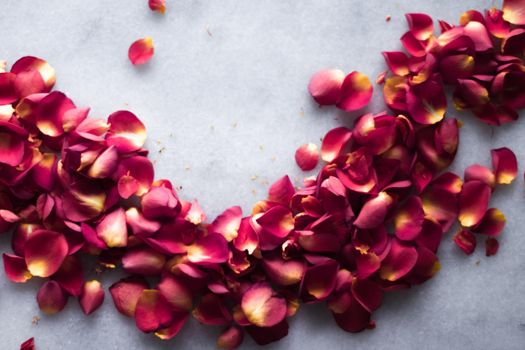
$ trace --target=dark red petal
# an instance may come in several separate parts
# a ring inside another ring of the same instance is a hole
[[[33,276],[44,277],[48,277],[55,273],[59,269],[68,253],[68,243],[62,234],[53,231],[43,230],[38,230],[30,235],[25,243],[24,250],[26,264],[29,271]]]
[[[393,282],[398,280],[410,272],[417,262],[418,255],[417,250],[413,247],[409,246],[394,238],[392,241],[390,250],[384,261],[382,262],[379,274],[382,279]]]
[[[144,279],[132,277],[120,280],[111,286],[109,290],[117,310],[122,314],[129,317],[134,317],[137,303],[138,300],[144,290],[149,288],[148,283]]]
[[[47,280],[41,287],[38,292],[37,296],[37,300],[40,310],[47,314],[54,314],[59,312],[66,306],[68,299],[67,295],[57,282],[52,280]]]
[[[321,158],[326,162],[331,162],[340,155],[341,155],[350,141],[352,133],[351,130],[345,127],[340,127],[331,130],[327,133],[323,139],[321,149]]]
[[[480,181],[470,181],[465,183],[459,196],[459,214],[458,219],[463,227],[472,227],[479,223],[487,209],[489,200],[491,196],[491,190],[488,185]]]
[[[461,229],[459,232],[454,235],[453,240],[458,247],[466,254],[469,255],[473,253],[476,247],[476,238],[471,232],[464,229]]]
[[[367,76],[362,73],[354,71],[347,76],[344,80],[341,88],[342,92],[341,100],[337,103],[337,107],[346,111],[353,111],[358,110],[369,104],[373,94],[373,86]]]
[[[99,281],[95,280],[85,282],[83,287],[82,292],[79,298],[79,302],[84,314],[89,315],[98,309],[102,304],[104,300],[104,291]]]
[[[31,274],[28,270],[24,258],[16,255],[9,254],[3,253],[3,260],[5,272],[8,279],[14,282],[19,283],[23,283],[32,278]]]
[[[499,244],[498,240],[492,237],[488,237],[485,242],[486,252],[486,256],[492,256],[497,254],[499,248]]]
[[[504,148],[494,149],[491,151],[493,171],[494,171],[496,178],[496,183],[501,184],[509,184],[513,181],[517,174],[518,166],[516,157],[513,151],[505,147]]]
[[[411,32],[417,40],[427,40],[432,36],[433,32],[433,21],[431,17],[425,14],[419,13],[410,13],[405,15]]]

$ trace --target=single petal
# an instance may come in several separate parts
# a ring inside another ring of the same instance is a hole
[[[504,54],[507,55],[520,56],[525,50],[525,29],[521,28],[512,30],[508,35],[504,37],[501,49]]]
[[[485,52],[493,49],[493,44],[489,34],[485,25],[479,22],[475,21],[470,21],[464,28],[464,35],[465,35],[472,39],[473,43],[474,43],[474,47],[477,52]]]
[[[272,327],[265,327],[249,326],[245,327],[246,331],[258,345],[266,345],[279,340],[285,337],[288,333],[289,326],[286,319],[278,324]]]
[[[372,275],[379,270],[381,262],[379,256],[372,252],[359,252],[356,257],[357,273],[357,277],[360,279],[365,279]]]
[[[525,25],[525,2],[522,0],[503,0],[503,18],[507,21],[513,24],[518,25]]]
[[[303,261],[295,259],[289,260],[285,260],[278,256],[274,256],[272,257],[265,257],[262,262],[262,265],[266,274],[272,282],[282,286],[287,286],[299,283],[303,278],[306,268],[306,263]]]
[[[491,151],[493,171],[494,171],[496,178],[496,184],[510,184],[515,178],[517,174],[518,166],[516,157],[513,151],[505,147],[504,148],[494,149]]]
[[[409,13],[405,15],[409,26],[410,31],[416,39],[421,40],[427,40],[432,36],[433,32],[433,21],[431,17],[425,14],[419,13]]]
[[[348,332],[356,333],[361,331],[368,327],[370,323],[370,314],[354,297],[350,297],[350,302],[348,307],[345,312],[339,313],[333,313],[334,318],[338,326],[344,330]]]
[[[340,101],[342,93],[342,85],[345,78],[345,75],[343,71],[336,69],[326,69],[320,71],[313,75],[308,86],[308,91],[317,103],[321,105],[334,105]]]
[[[259,240],[258,233],[254,229],[251,223],[252,219],[251,217],[243,218],[240,224],[238,232],[238,236],[233,240],[233,244],[236,249],[240,251],[247,251],[248,254],[252,255],[257,248],[259,244]]]
[[[37,301],[40,309],[46,314],[54,314],[59,312],[64,309],[68,301],[68,297],[64,290],[60,286],[57,282],[52,280],[48,280],[41,286],[38,292],[37,297]]]
[[[421,198],[416,196],[410,196],[397,211],[394,218],[395,235],[400,239],[408,241],[416,239],[422,229],[424,218],[424,213]]]
[[[408,111],[413,119],[417,122],[423,124],[434,124],[442,120],[445,114],[447,103],[445,94],[442,86],[438,81],[430,80],[426,82],[413,87],[408,92],[406,98]]]
[[[433,219],[441,224],[444,232],[448,231],[457,219],[458,213],[458,199],[456,194],[442,188],[432,186],[424,191],[421,196],[425,213]]]
[[[156,186],[158,187],[153,187],[141,198],[142,214],[148,219],[158,219],[175,217],[179,212],[181,204],[174,190],[163,186]]]
[[[53,137],[61,136],[65,132],[63,127],[64,121],[64,116],[67,111],[75,108],[74,103],[64,94],[62,92],[54,91],[41,100],[35,112],[36,114],[36,125],[40,132],[41,132],[45,135]]]
[[[471,181],[475,180],[483,182],[490,186],[493,189],[495,185],[495,174],[488,168],[478,164],[474,164],[469,166],[465,169],[464,178],[465,182]]]
[[[94,178],[111,178],[116,170],[118,163],[118,154],[116,146],[110,146],[105,150],[101,153],[98,156],[87,171],[87,176]]]
[[[139,65],[147,63],[152,57],[154,53],[154,48],[153,41],[151,37],[147,37],[145,38],[139,39],[132,43],[129,48],[128,53],[128,57],[133,65]]]
[[[81,232],[83,235],[86,242],[95,247],[99,249],[107,249],[108,247],[104,241],[98,237],[98,235],[95,229],[93,229],[90,225],[83,223],[81,225]]]
[[[337,107],[346,111],[353,111],[358,110],[369,104],[373,94],[373,86],[367,76],[359,72],[355,71],[346,76],[341,87],[342,91],[341,100],[337,103]]]
[[[317,145],[312,143],[308,143],[301,146],[296,150],[295,155],[295,159],[297,164],[301,170],[306,171],[313,170],[317,166],[319,159],[319,153]]]
[[[287,206],[289,205],[290,201],[295,193],[295,189],[287,174],[274,182],[270,187],[268,193],[268,200],[274,202]]]
[[[390,208],[393,202],[393,198],[389,194],[385,192],[380,192],[377,196],[367,201],[362,208],[353,224],[362,229],[371,229],[377,227],[383,223],[385,219],[386,215]]]
[[[487,257],[491,256],[496,255],[499,249],[499,243],[497,239],[492,237],[488,237],[485,242],[486,251],[486,255]]]
[[[281,238],[285,237],[293,230],[294,226],[294,220],[291,210],[283,206],[275,206],[266,212],[256,220],[259,225],[264,228],[265,231],[275,236]]]
[[[58,282],[64,291],[73,296],[80,296],[84,282],[84,276],[81,263],[77,256],[71,255],[65,258],[62,264],[57,272],[53,274],[52,279]]]
[[[339,127],[329,131],[323,139],[321,149],[321,157],[323,161],[327,162],[331,162],[343,153],[346,147],[349,145],[352,134],[351,130],[345,127]]]
[[[232,317],[231,313],[226,307],[222,299],[218,296],[214,294],[208,293],[203,296],[200,301],[198,305],[193,311],[193,315],[200,323],[208,325],[227,325],[231,323]]]
[[[508,34],[510,30],[510,25],[503,17],[503,11],[500,10],[494,7],[492,7],[486,11],[485,19],[485,23],[487,28],[491,34],[497,38],[501,39],[505,38]]]
[[[339,267],[339,262],[329,259],[323,263],[308,267],[305,272],[301,287],[302,293],[310,299],[319,300],[325,299],[330,296],[334,289],[336,284],[336,278]]]
[[[173,319],[172,312],[169,305],[166,300],[158,290],[150,289],[144,289],[142,292],[136,303],[135,320],[137,328],[146,333],[155,331],[163,327],[169,326]]]
[[[476,238],[471,232],[464,229],[460,229],[454,236],[453,239],[454,243],[466,254],[469,255],[473,253],[476,247]]]
[[[24,160],[26,139],[27,137],[27,132],[22,128],[12,123],[8,122],[0,121],[0,162],[12,166],[18,166]]]
[[[146,130],[144,124],[133,113],[123,110],[112,113],[108,118],[108,123],[110,126],[106,137],[106,141],[109,146],[115,146],[120,153],[127,153],[135,151],[141,148],[144,144],[146,140]]]
[[[228,350],[233,350],[237,348],[242,344],[244,337],[244,333],[240,327],[234,326],[230,326],[221,333],[218,338],[216,344],[219,349]]]
[[[133,234],[142,237],[148,237],[159,230],[161,227],[161,222],[154,220],[149,220],[145,218],[139,210],[135,207],[131,207],[125,212],[126,218],[126,223],[130,228]]]
[[[4,265],[5,273],[9,280],[16,283],[24,283],[28,280],[32,278],[32,275],[27,268],[24,258],[16,255],[3,253],[3,261]]]
[[[256,326],[261,327],[271,327],[276,325],[282,321],[286,316],[287,311],[286,302],[284,298],[277,296],[269,285],[265,283],[258,283],[249,288],[242,296],[241,307],[247,319]]]
[[[34,180],[36,184],[42,188],[47,191],[51,191],[55,185],[57,176],[56,175],[58,159],[56,154],[45,152],[47,153],[43,153],[43,157],[38,164],[35,165],[32,170],[32,175]]]
[[[126,252],[122,258],[122,265],[124,270],[128,273],[142,275],[156,275],[160,274],[164,266],[166,259],[164,255],[148,247],[137,247]]]
[[[241,223],[242,217],[242,210],[239,206],[235,206],[225,210],[225,211],[214,220],[208,228],[208,231],[221,234],[229,242],[235,239],[238,235],[238,231]]]
[[[164,14],[166,10],[166,5],[165,7],[166,0],[149,0],[148,2],[149,8],[153,11],[160,12],[158,13]]]
[[[475,60],[473,56],[465,54],[459,54],[457,55],[453,55],[447,56],[440,60],[439,66],[443,79],[445,83],[453,84],[457,82],[458,79],[465,79],[471,77],[474,71],[475,65]]]
[[[66,192],[62,195],[62,204],[66,218],[74,222],[84,222],[96,217],[102,213],[106,200],[106,193],[96,184],[84,179],[70,185]]]
[[[68,243],[62,234],[53,231],[43,230],[39,230],[34,232],[28,237],[24,247],[25,260],[29,271],[32,275],[40,277],[48,277],[55,273],[59,269],[68,253]]]
[[[186,214],[185,216],[185,220],[195,225],[199,225],[200,224],[206,220],[206,216],[204,212],[196,199],[191,204],[190,208]]]
[[[120,196],[124,199],[127,199],[139,191],[140,185],[138,181],[133,177],[129,175],[123,175],[118,181],[118,192]]]
[[[390,250],[388,254],[381,264],[381,268],[379,272],[381,279],[394,282],[400,279],[410,272],[417,262],[418,256],[417,250],[413,247],[409,246],[394,238],[392,242]]]
[[[147,281],[141,278],[133,277],[122,279],[111,286],[109,290],[117,310],[122,314],[129,317],[134,317],[137,303],[143,291],[149,288]]]
[[[376,310],[380,307],[382,302],[383,292],[381,286],[377,283],[369,279],[354,279],[351,286],[351,290],[354,297],[368,312],[372,312]]]
[[[112,212],[105,215],[105,216],[99,224],[98,224],[96,229],[98,237],[104,241],[108,247],[112,248],[115,247],[126,247],[128,242],[128,233],[126,223],[126,218],[124,210],[125,209],[119,208]]]
[[[490,236],[496,236],[500,235],[503,230],[505,226],[506,220],[504,215],[499,209],[495,208],[489,208],[485,213],[483,217],[479,223],[470,230],[475,233],[482,234]]]
[[[488,185],[480,181],[470,181],[464,183],[462,190],[459,196],[459,212],[458,219],[463,227],[472,227],[479,223],[483,217],[487,209],[489,200],[491,196],[491,190]]]
[[[215,233],[211,233],[200,239],[188,248],[187,255],[189,261],[198,264],[217,264],[226,262],[229,256],[228,243],[224,237],[220,234]]]
[[[182,328],[186,322],[189,316],[189,312],[173,312],[173,320],[171,324],[167,327],[156,331],[155,334],[158,337],[163,340],[167,340],[171,339],[177,335]]]
[[[79,301],[81,308],[85,315],[89,315],[98,309],[103,303],[105,294],[103,289],[99,281],[95,280],[86,281],[83,286],[82,293],[80,294]]]
[[[16,83],[20,96],[24,97],[34,93],[42,93],[51,91],[56,81],[55,72],[54,68],[45,61],[39,58],[30,56],[25,56],[16,61],[11,68],[11,72],[17,74],[17,79]]]
[[[163,276],[161,281],[158,285],[158,289],[165,298],[168,303],[174,308],[179,310],[183,310],[190,311],[193,306],[193,297],[190,290],[182,280],[177,277],[169,275]]]
[[[408,65],[408,58],[405,53],[398,51],[393,52],[382,52],[383,56],[391,72],[398,76],[405,76],[410,73]]]
[[[34,339],[33,337],[23,342],[20,347],[20,350],[36,350]]]
[[[407,282],[411,284],[420,284],[426,281],[431,278],[441,269],[441,265],[434,252],[423,246],[419,246],[421,247],[417,247],[418,259],[415,266],[409,274],[404,277]]]

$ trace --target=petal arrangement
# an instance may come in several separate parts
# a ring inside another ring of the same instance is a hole
[[[164,339],[174,338],[191,315],[201,323],[225,328],[216,341],[219,348],[232,349],[240,346],[246,333],[262,346],[288,335],[288,319],[296,313],[301,303],[326,303],[337,325],[351,333],[376,327],[371,314],[380,307],[384,293],[420,284],[433,277],[440,268],[437,253],[444,234],[459,223],[459,229],[452,239],[465,254],[472,254],[480,236],[484,236],[487,257],[497,253],[506,218],[500,210],[488,206],[492,194],[498,186],[512,183],[518,171],[516,156],[507,148],[493,149],[491,168],[476,163],[466,168],[463,178],[446,170],[457,155],[460,121],[446,116],[447,102],[445,87],[452,87],[455,108],[470,111],[483,122],[495,126],[514,121],[525,104],[525,1],[507,0],[501,10],[492,8],[483,14],[473,10],[464,12],[457,27],[439,20],[440,34],[436,35],[432,18],[424,14],[406,14],[409,30],[400,38],[405,51],[383,53],[389,70],[378,77],[389,112],[359,116],[352,128],[340,127],[327,132],[320,149],[313,143],[299,147],[294,155],[301,170],[313,170],[321,159],[324,165],[315,177],[307,177],[297,190],[286,175],[271,185],[267,199],[257,202],[248,215],[237,206],[228,208],[209,224],[198,202],[182,200],[169,180],[155,179],[153,166],[144,147],[146,132],[143,123],[130,111],[117,111],[104,120],[89,117],[89,108],[78,107],[62,92],[52,91],[55,81],[54,69],[42,59],[24,56],[8,70],[0,69],[0,232],[12,231],[12,252],[2,255],[7,278],[20,284],[34,278],[44,279],[36,298],[40,309],[49,315],[63,310],[70,298],[77,298],[83,312],[89,316],[103,303],[106,293],[98,280],[85,280],[82,255],[93,255],[105,269],[120,266],[129,275],[109,287],[109,293],[119,313],[134,320],[138,329]],[[374,89],[368,77],[359,72],[345,73],[337,69],[326,69],[314,74],[307,89],[319,105],[334,105],[345,111],[358,111],[369,103]],[[129,56],[134,65],[146,62],[153,53],[151,38],[140,40],[130,48]],[[164,12],[164,1],[148,1],[152,10]],[[34,348],[32,338],[21,347]]]

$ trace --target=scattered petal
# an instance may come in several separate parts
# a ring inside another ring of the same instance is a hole
[[[359,72],[354,71],[347,76],[344,80],[341,88],[342,90],[341,100],[337,103],[337,107],[348,112],[358,110],[368,105],[372,97],[373,91],[373,86],[367,76]]]
[[[151,37],[147,37],[142,39],[139,39],[132,43],[128,51],[128,57],[133,65],[141,65],[147,63],[152,57],[154,53],[154,48],[153,41]]]
[[[84,314],[89,315],[98,309],[102,304],[104,300],[104,291],[99,281],[95,280],[85,282],[82,291],[79,298],[79,302]]]
[[[304,171],[308,171],[313,169],[317,166],[319,159],[319,153],[317,145],[312,143],[308,143],[301,146],[296,150],[295,155],[295,159],[298,166]]]
[[[340,101],[342,94],[342,86],[345,79],[345,75],[343,71],[336,69],[326,69],[320,71],[313,75],[308,86],[308,91],[317,103],[321,105],[334,105]]]

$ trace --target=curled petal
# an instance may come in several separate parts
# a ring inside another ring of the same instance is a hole
[[[188,248],[187,254],[189,261],[198,264],[217,264],[226,262],[229,256],[228,243],[224,237],[220,234],[215,233],[211,233],[200,239]]]
[[[472,39],[473,43],[474,43],[474,47],[477,52],[485,52],[493,49],[493,44],[489,34],[485,25],[479,22],[475,21],[470,21],[464,28],[464,35],[465,35]]]
[[[319,159],[319,153],[317,145],[312,143],[308,143],[301,146],[296,150],[295,155],[295,159],[298,166],[304,171],[308,171],[313,169],[317,166]]]
[[[64,308],[68,301],[68,297],[64,290],[60,286],[57,282],[52,280],[47,280],[41,287],[38,292],[37,296],[37,300],[40,310],[47,314],[54,314],[60,312]]]
[[[171,339],[177,335],[182,328],[186,322],[189,316],[189,312],[173,312],[173,320],[171,324],[167,327],[159,330],[155,332],[156,336],[163,340],[167,340]]]
[[[20,350],[36,350],[34,339],[33,337],[23,342],[20,347]]]
[[[132,43],[128,51],[128,57],[133,65],[141,65],[147,63],[152,57],[154,53],[154,48],[153,41],[151,37],[147,37],[145,38],[139,39]]]
[[[185,220],[195,225],[199,225],[200,224],[206,220],[206,216],[204,212],[200,206],[197,200],[194,200],[191,204],[190,208],[187,213],[185,217]]]
[[[11,72],[17,74],[16,84],[19,95],[24,97],[34,93],[43,93],[51,91],[56,81],[54,68],[45,61],[39,58],[30,56],[26,56],[21,58],[12,65]]]
[[[502,45],[502,52],[506,55],[511,55],[520,56],[525,50],[525,29],[515,29],[510,32],[504,39]]]
[[[417,122],[423,124],[434,124],[442,120],[445,114],[447,103],[442,84],[441,84],[434,80],[428,80],[427,82],[414,86],[408,91],[406,98],[408,111],[413,119]]]
[[[433,32],[433,21],[431,17],[425,14],[419,13],[410,13],[405,15],[409,25],[410,31],[416,39],[424,41],[428,39],[432,36]]]
[[[24,283],[28,280],[32,278],[32,275],[27,268],[24,258],[16,255],[3,253],[3,261],[4,265],[5,273],[9,280],[16,283]]]
[[[160,12],[158,13],[164,14],[166,10],[165,2],[167,2],[164,0],[149,0],[148,2],[149,8],[153,11]]]
[[[464,175],[465,182],[471,181],[475,180],[483,182],[490,186],[493,189],[495,185],[495,174],[488,168],[478,164],[473,164],[466,168]]]
[[[447,232],[456,220],[458,213],[458,202],[457,195],[441,188],[432,186],[432,187],[424,191],[422,195],[423,208],[426,214],[441,224],[443,231]]]
[[[152,187],[149,192],[144,195],[141,200],[142,212],[145,217],[149,219],[157,219],[174,217],[177,215],[181,205],[175,192],[171,189],[164,186],[159,186],[157,187]]]
[[[108,118],[108,123],[110,126],[106,138],[107,144],[110,146],[115,146],[120,153],[127,153],[135,151],[141,148],[144,144],[146,140],[146,130],[144,124],[133,113],[123,110],[112,113]]]
[[[406,99],[406,95],[408,88],[407,81],[405,77],[399,76],[394,76],[386,79],[383,90],[383,95],[385,102],[390,109],[401,111],[407,111]]]
[[[485,242],[486,251],[486,255],[487,257],[491,256],[496,255],[499,249],[499,243],[497,239],[492,237],[488,237]]]
[[[105,150],[101,153],[98,156],[92,164],[87,172],[87,175],[93,178],[109,178],[113,175],[116,170],[118,162],[118,154],[116,146],[110,146]]]
[[[263,259],[263,267],[265,272],[272,282],[282,286],[294,285],[300,282],[304,275],[306,269],[306,265],[304,261],[296,260],[285,260],[278,256],[268,257]]]
[[[393,202],[393,198],[385,192],[380,192],[377,196],[367,201],[362,208],[357,218],[354,222],[354,225],[362,229],[371,229],[377,227],[383,223],[385,219],[386,215],[390,208]]]
[[[451,55],[443,58],[440,62],[440,71],[443,77],[443,80],[447,83],[456,83],[458,79],[465,79],[471,77],[474,71],[475,66],[475,62],[474,57],[466,54],[459,54],[457,55]]]
[[[62,234],[53,231],[43,230],[39,230],[34,232],[28,237],[24,247],[25,261],[27,265],[27,268],[33,276],[44,277],[48,277],[55,273],[59,269],[68,253],[68,243]]]
[[[126,247],[128,242],[128,233],[126,225],[126,218],[124,210],[125,209],[119,208],[106,215],[102,220],[97,226],[97,233],[98,237],[104,241],[107,246],[111,248],[116,247]]]
[[[295,189],[288,175],[285,175],[273,183],[270,187],[268,193],[268,200],[274,202],[287,206],[289,205],[291,199],[295,193]]]
[[[202,297],[200,302],[198,306],[193,310],[193,316],[200,322],[207,325],[226,325],[231,323],[232,317],[231,313],[226,307],[222,299],[218,296],[214,294],[208,293]]]
[[[134,207],[127,209],[126,214],[126,223],[130,228],[133,234],[141,237],[145,237],[150,236],[161,228],[161,223],[158,221],[150,220],[146,219],[138,209]]]
[[[186,284],[176,277],[168,275],[165,275],[162,279],[158,286],[158,288],[161,293],[166,299],[167,302],[174,308],[180,310],[191,310],[193,306],[193,297],[190,290],[187,288]]]
[[[503,0],[503,18],[507,21],[513,24],[520,25],[525,25],[525,4],[523,0]]]
[[[342,92],[342,85],[345,78],[345,75],[343,71],[336,69],[326,69],[320,71],[313,75],[308,86],[308,91],[317,103],[321,105],[334,105],[340,101]]]
[[[242,210],[239,206],[235,206],[225,210],[225,211],[214,220],[208,229],[209,232],[214,232],[223,235],[225,239],[229,242],[235,239],[238,235],[238,231],[241,223],[242,217]]]
[[[244,333],[240,327],[235,326],[231,326],[224,330],[219,336],[217,340],[217,344],[216,344],[219,349],[228,350],[233,350],[237,348],[242,344],[244,337]]]
[[[476,226],[472,228],[472,232],[485,235],[492,236],[496,236],[500,235],[503,230],[505,226],[506,220],[504,215],[499,209],[495,208],[489,208],[485,213],[482,219]]]
[[[138,186],[136,191],[134,194],[140,196],[146,193],[152,185],[154,177],[154,171],[153,166],[151,162],[147,157],[141,156],[135,156],[133,157],[127,158],[121,161],[118,166],[116,178],[120,179],[124,176],[130,176],[136,180]],[[135,187],[133,184],[134,181],[131,181],[131,187]],[[119,184],[119,193],[120,191],[120,182]]]
[[[166,259],[164,255],[148,247],[139,247],[134,249],[127,251],[122,258],[122,264],[125,271],[131,274],[146,275],[159,275],[166,261]]]
[[[393,282],[399,280],[410,272],[417,262],[418,256],[417,250],[413,247],[404,244],[400,241],[396,239],[392,240],[391,248],[388,254],[382,264],[379,274],[382,279]]]
[[[337,273],[339,269],[339,262],[329,259],[323,263],[308,267],[305,272],[301,287],[302,292],[311,299],[318,300],[326,299],[331,294],[335,287]]]
[[[255,251],[259,244],[259,238],[257,233],[254,229],[251,223],[251,217],[247,217],[242,219],[238,232],[238,236],[233,240],[233,245],[240,251],[247,251],[247,253],[251,255]]]
[[[460,229],[459,232],[454,235],[453,240],[456,245],[466,254],[469,255],[473,253],[476,247],[476,238],[471,232],[464,229]]]
[[[397,135],[396,130],[396,119],[391,116],[379,114],[379,115],[366,114],[362,116],[356,121],[353,132],[353,137],[356,142],[365,147],[373,154],[382,154],[393,146]]]
[[[491,151],[493,171],[494,171],[496,179],[496,183],[501,184],[510,184],[514,179],[516,177],[518,168],[517,161],[515,154],[509,149],[505,147],[504,148],[494,149]]]
[[[418,236],[422,229],[424,218],[424,212],[421,199],[416,196],[410,196],[397,211],[394,218],[395,235],[400,239],[408,241],[413,240]]]
[[[367,76],[360,72],[354,71],[347,76],[344,80],[341,88],[342,90],[341,100],[337,103],[337,107],[346,111],[353,111],[358,110],[368,105],[372,97],[373,91],[373,86]]]
[[[144,289],[142,292],[136,303],[135,316],[135,321],[138,329],[146,333],[155,331],[163,327],[169,326],[173,319],[173,315],[169,305],[166,300],[158,290],[150,289]]]
[[[475,108],[486,105],[490,99],[489,94],[487,89],[479,83],[471,79],[459,79],[454,94],[454,100],[457,110]]]
[[[127,199],[139,191],[140,185],[138,181],[133,177],[129,175],[123,175],[118,181],[118,191],[119,195],[124,199]]]
[[[294,220],[291,210],[283,206],[275,206],[266,212],[261,216],[257,219],[257,223],[266,231],[275,236],[281,238],[285,237],[293,230],[294,226]]]
[[[112,285],[109,290],[117,310],[122,314],[129,317],[134,317],[137,303],[143,291],[149,288],[148,283],[143,278],[131,277],[119,281]]]
[[[98,309],[103,303],[105,294],[103,289],[99,281],[95,280],[91,280],[84,283],[82,291],[79,298],[79,302],[84,314],[89,315]]]
[[[459,212],[458,219],[463,227],[472,227],[479,223],[483,217],[487,209],[489,200],[491,196],[491,190],[488,185],[480,181],[470,181],[465,183],[459,196]]]
[[[261,327],[271,327],[276,325],[286,318],[287,309],[286,302],[284,298],[277,296],[269,285],[265,283],[259,283],[254,285],[243,294],[241,305],[242,310],[247,319],[256,326]]]
[[[485,22],[487,28],[492,35],[496,37],[501,39],[505,38],[508,34],[510,30],[510,25],[503,17],[503,11],[499,10],[494,7],[486,11]]]
[[[351,137],[352,133],[351,130],[345,127],[339,127],[329,131],[323,139],[321,149],[321,158],[326,162],[330,162],[342,154],[350,142]]]

